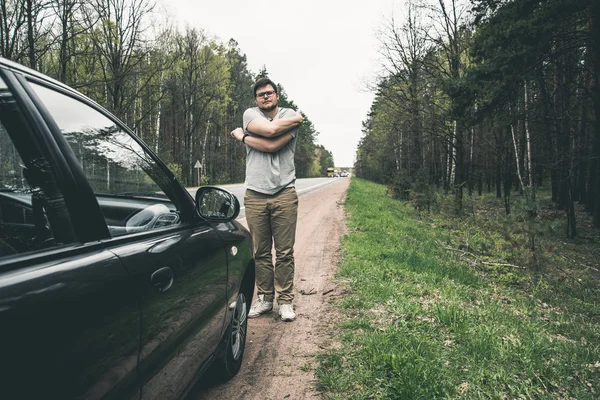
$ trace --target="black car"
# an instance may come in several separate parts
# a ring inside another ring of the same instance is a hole
[[[245,346],[248,308],[254,289],[254,266],[249,234],[235,219],[241,207],[233,194],[216,187],[200,187],[194,199],[151,150],[117,119],[88,98],[58,82],[10,61],[0,59],[0,399],[162,399],[181,398],[208,367],[227,379],[240,369]]]

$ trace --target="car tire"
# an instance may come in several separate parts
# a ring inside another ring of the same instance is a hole
[[[249,301],[243,291],[240,291],[237,296],[236,303],[232,318],[226,332],[225,346],[220,359],[216,361],[215,372],[222,380],[228,380],[238,373],[241,367],[245,348],[247,332]]]

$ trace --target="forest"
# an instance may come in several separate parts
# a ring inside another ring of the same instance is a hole
[[[254,106],[252,86],[256,79],[268,75],[266,67],[256,72],[250,71],[244,54],[234,39],[224,42],[197,28],[179,28],[159,12],[159,4],[150,0],[2,0],[0,12],[0,56],[27,66],[54,78],[76,89],[106,108],[120,119],[156,153],[187,186],[243,182],[245,175],[245,148],[230,137],[229,132],[240,125],[245,108]],[[333,154],[315,141],[319,133],[306,114],[296,145],[296,173],[298,178],[326,176],[326,168],[334,165]],[[284,84],[278,82],[280,95],[279,106],[297,108],[285,91]],[[200,161],[200,183],[194,166]]]
[[[600,30],[600,2],[592,0],[407,0],[401,14],[389,17],[378,33],[382,60],[381,71],[373,85],[376,96],[363,127],[363,136],[358,147],[355,171],[358,176],[387,185],[396,197],[418,202],[418,207],[429,207],[435,193],[444,193],[452,197],[454,211],[458,216],[465,211],[465,198],[490,192],[501,200],[506,214],[510,214],[515,193],[524,199],[530,220],[536,220],[538,211],[536,196],[542,190],[550,196],[557,209],[566,213],[566,236],[573,239],[577,234],[577,208],[592,216],[594,225],[600,228]]]

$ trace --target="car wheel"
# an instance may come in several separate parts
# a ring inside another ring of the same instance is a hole
[[[246,342],[247,326],[248,322],[247,313],[248,308],[247,299],[244,293],[241,290],[237,297],[235,308],[233,314],[232,319],[227,330],[226,347],[222,353],[222,357],[217,363],[217,373],[224,379],[228,379],[234,376],[240,369],[242,362]]]

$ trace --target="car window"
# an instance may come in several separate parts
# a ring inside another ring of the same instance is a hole
[[[114,121],[85,103],[54,90],[31,82],[33,88],[52,116],[81,164],[83,170],[95,193],[106,222],[112,235],[116,236],[172,226],[180,223],[179,211],[176,206],[166,194],[171,181],[166,173],[134,138]]]
[[[62,198],[57,186],[53,184],[52,171],[39,154],[27,133],[27,126],[12,94],[0,77],[0,258],[26,252],[55,247],[66,242],[63,238],[57,237],[54,227],[65,225],[65,221],[51,218],[58,214],[65,215],[64,205],[54,200]],[[18,146],[15,141],[19,141]]]

